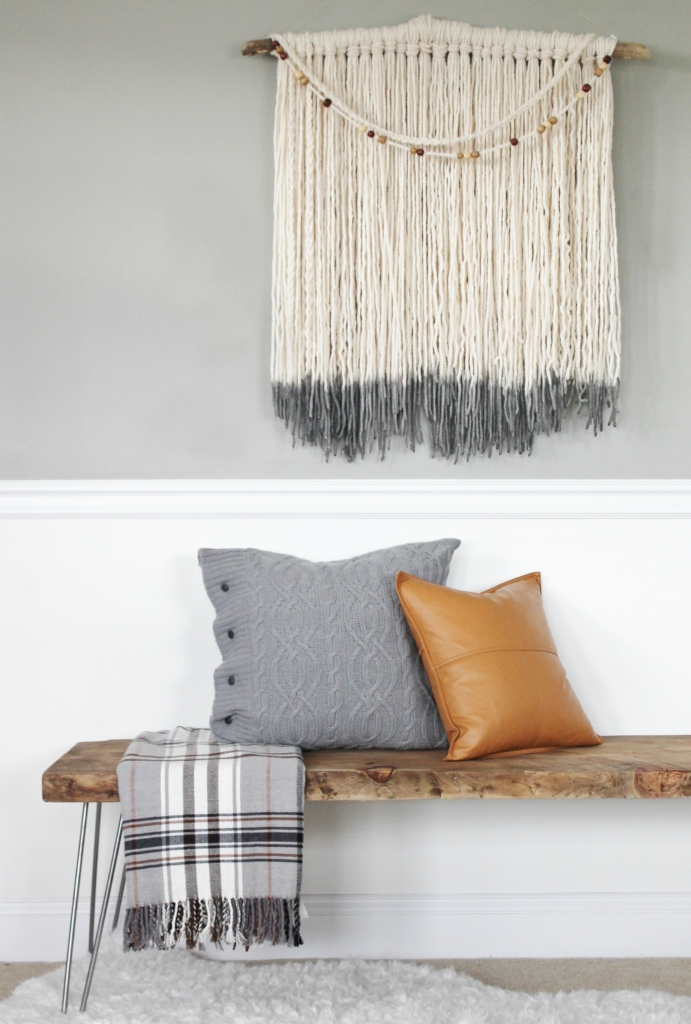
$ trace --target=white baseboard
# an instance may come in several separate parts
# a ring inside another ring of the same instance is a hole
[[[499,957],[691,957],[691,893],[650,894],[409,895],[306,895],[303,899],[308,916],[303,922],[304,946],[292,953],[283,947],[259,947],[246,954],[241,950],[219,954],[209,951],[210,957],[259,959],[344,957],[429,959]],[[64,958],[70,907],[69,900],[0,902],[0,961],[60,961]],[[75,956],[85,956],[89,904],[80,903]]]
[[[64,960],[66,950],[71,900],[26,900],[20,901],[0,900],[0,961],[10,962],[19,961],[32,961],[55,962]],[[78,913],[75,947],[75,957],[82,957],[87,951],[89,903],[81,900]]]

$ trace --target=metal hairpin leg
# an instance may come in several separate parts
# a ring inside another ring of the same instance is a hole
[[[63,1013],[67,1013],[68,1005],[70,980],[73,954],[75,930],[85,841],[89,805],[85,802],[82,807],[82,811],[73,894],[68,939],[61,1009]]]
[[[120,816],[109,870],[93,947],[80,1007],[80,1012],[85,1012],[101,940],[113,883],[123,828],[122,816]]]
[[[121,879],[114,915],[112,927],[112,931],[115,931],[118,923],[124,892],[126,881],[126,869],[123,863],[123,867]]]
[[[90,904],[89,928],[88,951],[90,954],[93,950],[93,946],[95,911],[99,852],[100,831],[102,804],[98,803],[96,806],[96,814],[94,836],[91,889]]]

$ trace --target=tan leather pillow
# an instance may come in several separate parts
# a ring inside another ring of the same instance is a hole
[[[422,657],[449,742],[448,760],[464,760],[502,752],[522,753],[530,750],[595,745],[600,743],[566,677],[543,610],[540,573],[533,573],[507,582],[479,594],[436,585],[399,571],[395,582],[401,604]]]

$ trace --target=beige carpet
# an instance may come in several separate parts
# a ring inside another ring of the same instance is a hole
[[[431,961],[438,966],[451,965],[488,985],[498,986],[506,989],[534,993],[594,989],[605,991],[653,989],[676,995],[691,995],[691,958],[577,959],[491,959]]]
[[[17,985],[26,980],[59,966],[55,963],[31,962],[16,962],[14,963],[0,963],[0,1000],[7,998]]]
[[[691,995],[691,960],[684,958],[639,958],[633,959],[492,959],[425,961],[434,966],[452,966],[487,984],[515,991],[538,992],[573,991],[583,989],[613,990],[650,988],[676,995]],[[60,965],[49,963],[0,963],[0,1000],[6,998],[18,984],[27,979],[43,973]]]

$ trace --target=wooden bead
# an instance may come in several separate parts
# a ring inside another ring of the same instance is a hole
[[[367,132],[367,136],[370,138],[374,138],[375,136],[375,132],[372,130],[368,130]]]
[[[365,133],[367,130],[365,125],[361,125],[359,126],[359,130],[361,133]]]
[[[284,52],[280,52],[279,56],[281,60],[286,60],[288,59],[288,55]]]
[[[299,81],[303,78],[303,75],[301,71],[297,70],[294,73],[296,79]]]
[[[557,123],[558,119],[556,116],[553,115],[548,118],[550,124],[553,125]]]
[[[510,139],[510,142],[512,146],[517,146],[519,142],[520,141],[516,138],[514,137]]]
[[[465,151],[463,154],[463,158],[466,159],[470,159],[471,157],[471,152],[469,151]]]
[[[329,98],[325,98],[323,101],[323,106],[329,108],[332,104],[332,100]]]
[[[425,151],[424,150],[423,148],[418,148],[416,151],[417,155],[419,156],[423,156]]]
[[[603,57],[603,62],[608,65],[610,64],[612,60],[612,56],[611,55],[607,55]]]
[[[417,147],[413,145],[410,149],[411,154],[416,155],[417,153]],[[459,154],[459,158],[461,155],[462,154]]]
[[[581,90],[579,90],[576,95],[577,100],[583,100],[581,99],[585,98],[585,93]]]
[[[592,90],[591,89],[591,85],[586,83],[582,86],[582,90],[585,94]]]
[[[480,152],[474,149],[471,153],[471,158],[476,159],[480,157]]]
[[[309,80],[306,76],[303,76],[300,80],[300,85],[304,87],[305,86],[307,85]]]
[[[598,77],[602,76],[603,72],[602,68],[598,66],[594,71],[594,76]]]
[[[463,151],[459,151],[457,154],[457,159],[461,160],[464,158],[464,154]]]
[[[382,135],[378,137],[377,141],[381,144],[385,144],[387,140],[387,137]]]
[[[539,124],[537,127],[537,131],[538,135],[542,135],[543,132],[547,131],[547,130],[544,125],[545,124]]]

